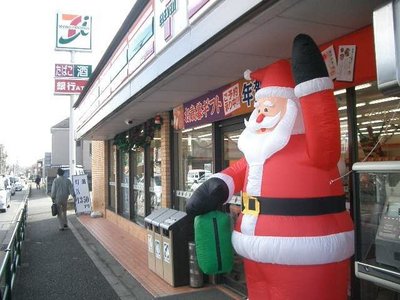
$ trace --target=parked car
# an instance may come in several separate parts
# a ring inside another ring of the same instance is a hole
[[[193,170],[189,170],[187,176],[187,184],[191,185],[191,184],[195,183],[199,183],[199,180],[203,180],[203,182],[209,178],[212,174],[210,171],[202,169],[191,169]]]
[[[11,194],[10,189],[7,189],[5,185],[4,181],[0,180],[0,211],[2,212],[6,212],[8,207],[10,207],[11,201]]]
[[[205,173],[199,178],[195,180],[194,181],[189,188],[190,191],[194,191],[195,190],[203,183],[208,179],[210,178],[211,174],[212,173]]]
[[[15,191],[22,191],[22,190],[24,187],[24,183],[21,179],[17,178],[17,182],[16,180],[14,184]]]

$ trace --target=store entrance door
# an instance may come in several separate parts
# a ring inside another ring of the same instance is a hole
[[[243,116],[238,118],[225,121],[218,124],[219,130],[219,148],[216,161],[219,162],[219,166],[221,170],[225,169],[244,156],[238,149],[238,140],[240,135],[244,128]],[[244,271],[242,258],[235,254],[234,259],[234,265],[231,272],[222,276],[221,280],[239,293],[246,295],[247,293]],[[240,195],[236,194],[230,202],[231,209],[226,211],[231,215],[233,221],[235,221],[241,209],[241,202]]]

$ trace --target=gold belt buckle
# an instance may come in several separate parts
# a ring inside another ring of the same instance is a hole
[[[260,212],[260,204],[257,198],[249,195],[250,194],[244,193],[242,195],[243,208],[242,213],[245,214],[256,216],[258,216]]]

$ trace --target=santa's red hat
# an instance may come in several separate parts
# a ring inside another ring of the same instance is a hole
[[[248,80],[256,80],[261,82],[261,88],[256,92],[255,96],[256,100],[262,98],[273,96],[278,97],[282,97],[288,99],[296,99],[294,92],[295,83],[292,77],[291,70],[291,66],[287,60],[280,60],[259,70],[253,71],[247,70],[244,74],[244,78]]]

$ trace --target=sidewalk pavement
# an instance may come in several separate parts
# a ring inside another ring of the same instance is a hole
[[[97,299],[154,299],[151,295],[128,273],[107,252],[80,223],[73,212],[68,215],[69,230],[59,231],[57,218],[52,216],[50,211],[51,201],[43,189],[39,190],[32,188],[31,195],[29,199],[26,237],[22,247],[21,264],[18,270],[13,291],[13,299],[53,299]],[[107,265],[113,269],[106,269]]]
[[[99,242],[80,222],[73,211],[69,211],[68,217],[69,225],[69,230],[59,231],[57,218],[51,215],[51,199],[46,195],[44,190],[32,188],[31,194],[28,205],[28,211],[27,228],[24,242],[22,246],[21,265],[18,270],[13,290],[13,299],[39,299],[43,300],[52,299],[105,299],[109,300],[116,299],[155,299]],[[202,291],[156,298],[165,300],[170,299],[182,299],[198,300],[215,299],[226,300],[233,299],[226,294],[214,289]]]

